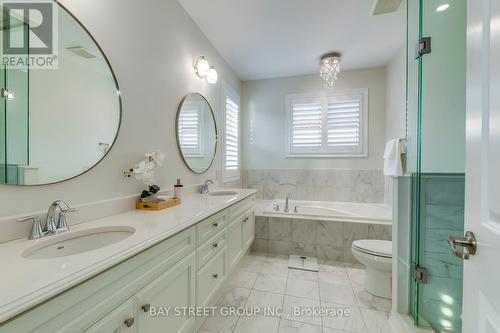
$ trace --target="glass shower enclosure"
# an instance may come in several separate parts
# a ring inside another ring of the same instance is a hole
[[[398,298],[396,302],[397,312],[411,315],[416,325],[432,328],[435,332],[461,332],[462,298],[462,261],[451,253],[447,240],[449,236],[463,236],[464,213],[466,76],[466,0],[407,0],[407,132],[406,175],[398,180],[398,273],[402,283],[398,284]]]

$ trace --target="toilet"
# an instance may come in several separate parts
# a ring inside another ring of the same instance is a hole
[[[358,240],[352,242],[352,252],[355,258],[364,265],[366,269],[364,285],[368,293],[369,293],[375,296],[391,299],[392,257],[392,242],[384,240]]]

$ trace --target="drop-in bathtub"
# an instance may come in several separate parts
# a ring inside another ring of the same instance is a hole
[[[384,204],[364,203],[338,202],[308,201],[303,201],[289,200],[289,211],[285,212],[285,200],[257,200],[256,209],[256,216],[278,217],[330,221],[377,224],[392,224],[392,210],[390,206]]]

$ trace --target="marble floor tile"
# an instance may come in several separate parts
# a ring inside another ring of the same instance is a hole
[[[370,309],[361,309],[362,315],[366,324],[367,328],[367,333],[393,333],[389,321],[389,312],[378,311]]]
[[[265,262],[265,258],[260,256],[256,256],[252,255],[253,256],[247,256],[243,257],[240,264],[238,268],[239,269],[246,271],[259,273],[261,269]]]
[[[284,296],[285,295],[255,290],[252,290],[250,295],[245,306],[248,308],[260,308],[261,314],[266,315],[275,316],[277,313],[272,313],[272,311],[266,312],[264,308],[276,308],[282,311]]]
[[[298,269],[288,269],[288,277],[293,279],[311,281],[318,281],[318,272],[309,271]]]
[[[236,325],[238,318],[237,316],[222,316],[219,308],[217,308],[214,316],[207,317],[207,318],[203,323],[198,333],[231,333]]]
[[[391,300],[371,295],[363,288],[356,288],[354,290],[358,304],[362,308],[366,308],[389,312],[391,310],[392,304]]]
[[[240,270],[241,269],[237,269],[233,273],[229,282],[230,285],[233,286],[245,288],[252,289],[258,275],[258,273]]]
[[[265,332],[274,333],[278,331],[279,324],[280,318],[261,316],[250,316],[248,317],[240,317],[235,328],[233,332],[236,333],[252,333]]]
[[[322,327],[320,326],[316,326],[304,323],[288,320],[281,320],[280,323],[278,333],[322,333]]]
[[[259,274],[256,281],[254,285],[254,289],[257,290],[266,291],[280,294],[284,294],[287,280],[287,277],[271,275],[269,274]]]
[[[262,267],[261,272],[263,274],[267,274],[280,276],[287,277],[288,275],[288,261],[282,261],[270,262],[266,261]]]
[[[334,269],[326,271],[323,271],[319,272],[319,281],[323,283],[336,284],[342,285],[351,286],[351,282],[350,281],[347,272],[342,268],[340,269]]]
[[[323,333],[349,333],[349,332],[342,330],[335,329],[323,326]]]
[[[362,333],[366,333],[366,327],[360,309],[356,306],[347,306],[338,304],[323,302],[321,304],[322,308],[329,309],[335,309],[337,312],[342,311],[343,313],[342,315],[332,316],[325,316],[322,318],[323,326],[339,330],[344,330],[349,332]],[[347,310],[350,313],[346,313]]]
[[[318,259],[319,266],[319,270],[322,271],[341,270],[345,270],[345,266],[343,261],[336,261],[324,259]]]
[[[356,288],[356,287],[361,288],[364,286],[365,270],[366,269],[356,268],[346,268],[346,270],[352,286]]]
[[[288,278],[285,294],[287,295],[306,298],[315,299],[319,300],[319,283],[315,281],[310,281],[294,279]]]
[[[228,286],[222,295],[216,303],[217,306],[226,307],[240,307],[244,306],[250,294],[251,289],[236,287]]]
[[[340,285],[336,284],[320,283],[320,297],[322,301],[339,304],[350,305],[356,305],[356,298],[354,294],[353,290],[351,286]]]
[[[266,262],[269,263],[288,263],[289,257],[288,255],[279,254],[269,253],[266,258]]]
[[[283,314],[282,319],[296,321],[311,324],[317,326],[321,326],[322,323],[320,315],[319,317],[307,312],[315,308],[319,308],[321,303],[317,300],[303,298],[285,295],[283,310]],[[301,310],[298,313],[297,310]]]

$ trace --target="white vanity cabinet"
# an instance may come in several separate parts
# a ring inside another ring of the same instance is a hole
[[[66,332],[70,333],[83,332],[105,333],[109,332],[138,333],[188,333],[196,331],[202,320],[178,311],[192,307],[213,306],[231,272],[253,241],[255,231],[253,214],[254,198],[251,196],[201,221],[187,229],[159,243],[104,271],[0,325],[0,333],[47,332]]]

